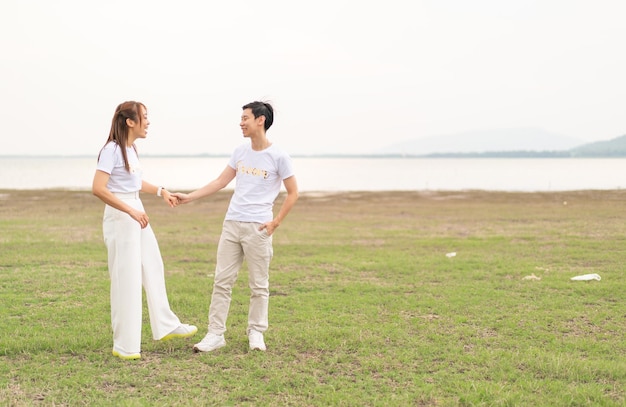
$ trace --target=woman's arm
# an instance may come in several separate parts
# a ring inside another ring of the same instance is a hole
[[[143,229],[149,224],[149,217],[143,212],[136,210],[125,203],[108,190],[107,185],[110,175],[110,174],[96,169],[92,185],[92,193],[106,204],[115,208],[128,214],[140,224]]]
[[[157,186],[146,181],[142,180],[142,186],[141,191],[147,193],[155,195],[160,195],[167,204],[171,207],[175,207],[178,203],[178,199],[169,192],[165,188]]]

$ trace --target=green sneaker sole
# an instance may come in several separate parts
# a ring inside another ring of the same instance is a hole
[[[136,360],[141,358],[141,356],[138,352],[137,354],[123,355],[118,352],[114,350],[113,349],[112,354],[113,356],[118,357],[123,360]]]
[[[196,334],[198,330],[196,328],[194,331],[187,333],[182,334],[178,333],[172,333],[167,335],[160,339],[160,341],[167,341],[176,338],[187,338],[192,336]]]

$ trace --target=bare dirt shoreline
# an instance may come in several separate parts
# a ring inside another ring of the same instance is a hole
[[[461,219],[473,216],[486,217],[495,210],[509,212],[514,215],[517,211],[525,211],[532,207],[539,211],[545,210],[546,206],[567,208],[571,211],[580,211],[581,216],[590,214],[601,206],[605,210],[621,212],[626,198],[626,190],[589,190],[560,192],[498,192],[470,190],[466,191],[406,191],[308,192],[302,193],[289,218],[299,218],[303,220],[322,219],[330,221],[347,217],[356,219],[366,213],[370,216],[397,213],[413,214],[420,217],[445,212],[452,216],[452,210]],[[25,216],[29,217],[62,216],[101,217],[103,203],[88,191],[48,190],[0,190],[0,215],[4,220]],[[209,215],[219,219],[223,216],[232,192],[227,190],[180,207],[180,212],[192,216],[196,214]],[[141,197],[147,212],[153,215],[166,216],[177,216],[178,208],[172,210],[159,198],[143,193]],[[274,208],[279,206],[285,194],[280,195]]]

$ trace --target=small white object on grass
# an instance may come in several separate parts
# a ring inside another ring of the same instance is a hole
[[[575,281],[588,281],[595,280],[599,281],[602,279],[601,278],[598,274],[594,273],[592,274],[588,274],[576,276],[571,278],[570,280]]]
[[[456,256],[456,252],[449,252],[451,253],[447,253],[446,256],[446,257],[451,258]]]

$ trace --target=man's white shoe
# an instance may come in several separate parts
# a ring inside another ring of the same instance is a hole
[[[212,333],[208,333],[202,340],[202,341],[194,345],[193,348],[194,352],[209,352],[220,348],[225,346],[226,342],[223,335],[217,335]]]
[[[248,337],[249,337],[249,344],[250,350],[255,350],[266,351],[266,346],[264,340],[263,334],[260,332],[254,330],[250,330]]]

